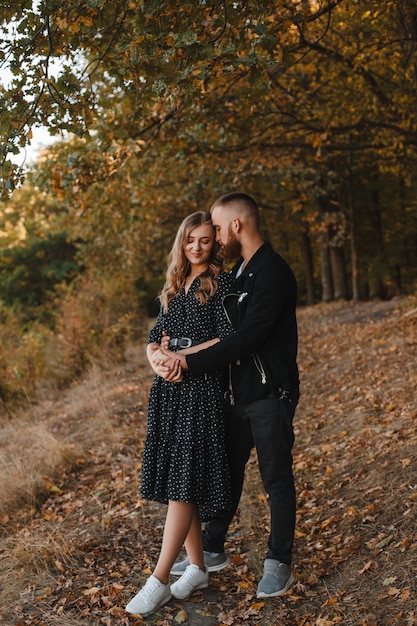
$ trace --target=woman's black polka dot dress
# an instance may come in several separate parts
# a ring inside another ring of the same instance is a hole
[[[221,372],[195,377],[186,372],[181,383],[169,383],[159,376],[155,376],[149,399],[148,412],[148,431],[143,456],[141,494],[143,498],[166,503],[170,500],[194,503],[198,505],[201,519],[206,520],[213,518],[230,508],[230,486],[224,439],[224,398]],[[155,325],[148,338],[149,342],[160,342],[164,329],[170,337],[188,337],[194,340],[206,341],[215,337],[222,338],[231,332],[220,302],[229,287],[229,274],[220,274],[219,279],[219,289],[215,296],[205,305],[200,304],[195,294],[200,282],[197,277],[186,294],[184,289],[170,304],[167,313],[160,312]]]

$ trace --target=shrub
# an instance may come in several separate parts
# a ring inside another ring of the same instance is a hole
[[[59,300],[56,305],[54,336],[50,340],[46,357],[46,365],[50,376],[55,378],[59,385],[64,385],[81,374],[89,366],[94,363],[116,362],[122,360],[126,343],[143,335],[146,329],[143,323],[144,316],[139,307],[137,297],[133,288],[119,277],[98,279],[85,274],[68,286],[61,286]]]

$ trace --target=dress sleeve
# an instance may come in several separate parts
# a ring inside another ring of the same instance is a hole
[[[165,315],[161,305],[159,313],[154,326],[149,333],[148,338],[148,344],[153,342],[160,343],[162,336],[162,332],[164,329],[164,325]]]
[[[216,333],[216,337],[222,340],[233,332],[233,329],[228,319],[223,306],[223,299],[229,290],[232,280],[228,273],[221,273],[218,278],[218,290],[215,296],[215,313]]]

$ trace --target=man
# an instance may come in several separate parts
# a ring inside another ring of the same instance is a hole
[[[291,452],[294,440],[293,419],[299,393],[299,383],[297,363],[296,281],[290,268],[281,256],[262,238],[259,228],[259,214],[257,205],[253,198],[243,193],[230,193],[220,197],[210,209],[217,239],[226,259],[240,258],[232,271],[235,280],[224,300],[224,306],[235,332],[213,346],[186,356],[176,353],[183,369],[188,369],[191,374],[198,375],[228,366],[227,444],[232,483],[233,508],[227,515],[207,523],[203,532],[206,567],[211,571],[218,571],[230,563],[223,549],[228,527],[237,509],[242,491],[245,467],[252,448],[256,447],[260,471],[264,487],[269,497],[270,511],[270,532],[263,576],[258,586],[257,597],[262,598],[279,596],[286,592],[294,580],[291,568],[291,561],[295,524],[296,504]],[[180,576],[189,564],[187,560],[175,563],[170,573]]]

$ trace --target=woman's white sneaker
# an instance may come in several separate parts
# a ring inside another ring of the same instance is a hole
[[[125,609],[128,613],[137,614],[144,616],[148,615],[170,600],[172,596],[169,584],[162,584],[155,576],[151,575],[144,586],[127,605]]]
[[[171,592],[174,597],[178,599],[186,599],[196,590],[206,588],[209,583],[209,575],[207,569],[203,572],[196,564],[190,564],[182,575],[176,582],[171,585]]]

